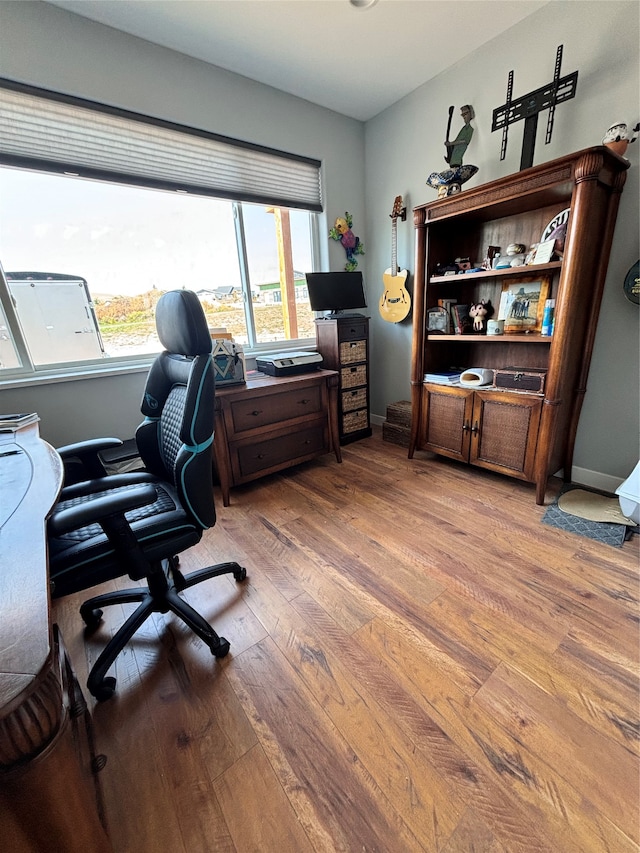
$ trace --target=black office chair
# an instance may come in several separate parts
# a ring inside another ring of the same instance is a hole
[[[99,453],[122,443],[117,439],[97,439],[58,449],[63,458],[81,462],[86,479],[65,487],[48,523],[50,576],[55,599],[125,575],[136,581],[146,577],[147,586],[99,595],[85,602],[79,610],[90,631],[98,625],[105,605],[139,602],[138,606],[102,651],[89,675],[87,688],[99,701],[113,696],[116,680],[105,674],[134,633],[153,612],[174,612],[208,645],[215,658],[225,657],[230,645],[178,593],[208,578],[231,573],[237,582],[246,579],[246,570],[235,562],[222,563],[183,576],[178,567],[178,554],[200,541],[203,531],[215,524],[216,517],[213,496],[212,452],[215,386],[211,352],[212,344],[204,313],[196,294],[190,291],[172,291],[161,296],[156,308],[156,324],[159,338],[165,350],[151,366],[141,408],[145,419],[136,432],[136,443],[145,471],[107,475]]]

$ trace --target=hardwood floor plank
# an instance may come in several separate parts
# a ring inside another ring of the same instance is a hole
[[[586,800],[593,798],[600,803],[612,822],[630,837],[638,842],[637,806],[640,801],[640,791],[636,760],[628,751],[566,709],[561,696],[550,696],[517,671],[503,664],[474,696],[474,705],[481,708],[519,744],[530,753],[541,756],[546,764],[562,777]]]
[[[101,775],[114,853],[248,853],[363,851],[385,853],[638,853],[640,726],[638,536],[618,549],[543,525],[532,485],[423,453],[408,461],[406,449],[383,441],[377,427],[372,437],[344,447],[342,466],[330,454],[232,491],[230,507],[217,506],[217,524],[180,558],[183,573],[223,560],[236,560],[249,571],[245,583],[221,576],[184,591],[184,596],[232,643],[229,655],[221,661],[172,614],[155,614],[132,639],[116,662],[117,690],[113,699],[93,706],[96,744],[109,760]],[[86,638],[77,608],[96,589],[54,602],[54,615],[81,681],[109,637],[123,623],[127,608],[109,607],[97,632]],[[558,494],[561,482],[551,480],[547,500]],[[107,587],[134,586],[125,577]]]
[[[235,659],[228,671],[247,711],[253,720],[261,743],[271,762],[286,767],[284,785],[302,824],[316,849],[322,850],[328,832],[336,851],[401,849],[410,851],[423,849],[394,811],[388,807],[383,793],[363,767],[356,753],[337,731],[270,640],[265,640]],[[291,774],[294,778],[293,786],[286,780]],[[267,682],[272,689],[264,689]]]
[[[268,851],[289,850],[304,853],[313,849],[292,807],[261,747],[256,745],[215,781],[214,789],[229,826],[234,845],[231,849],[240,853],[244,851]],[[247,820],[248,809],[256,815],[256,819]],[[221,848],[212,843],[208,850],[217,852]]]

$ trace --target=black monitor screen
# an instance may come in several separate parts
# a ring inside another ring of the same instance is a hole
[[[342,271],[340,272],[320,272],[306,273],[307,285],[311,309],[318,312],[327,311],[335,313],[366,307],[366,301],[362,273],[358,271],[348,272]]]

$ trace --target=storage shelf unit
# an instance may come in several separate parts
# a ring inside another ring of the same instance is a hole
[[[629,163],[603,146],[584,150],[455,195],[414,208],[416,243],[412,359],[412,420],[409,458],[418,450],[428,450],[535,483],[537,504],[543,504],[548,477],[561,468],[570,480],[575,437],[587,379],[618,206]],[[490,299],[497,315],[502,288],[522,280],[547,279],[550,298],[555,298],[555,324],[553,337],[543,337],[537,332],[491,336],[476,334],[451,335],[426,332],[427,309],[437,306],[439,299],[452,298],[462,305]],[[562,260],[535,265],[446,276],[430,273],[459,255],[479,263],[490,246],[500,246],[503,252],[510,243],[524,243],[527,247],[541,240],[544,229],[557,214],[568,209],[568,227]],[[453,366],[497,369],[512,366],[546,371],[544,395],[483,388],[446,387],[422,381],[425,373],[445,370]]]
[[[360,315],[319,318],[315,321],[317,350],[322,354],[324,367],[339,372],[338,408],[340,443],[343,445],[371,435],[369,408],[369,361],[368,318]]]

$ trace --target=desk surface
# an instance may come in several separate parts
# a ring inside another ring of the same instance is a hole
[[[57,452],[39,437],[38,423],[34,423],[15,432],[0,433],[0,715],[38,676],[48,659],[52,645],[46,545],[46,518],[58,495],[63,480],[63,465]]]
[[[257,371],[248,371],[245,383],[225,386],[216,384],[216,396],[237,396],[245,392],[253,392],[267,387],[271,392],[280,385],[284,386],[283,390],[293,387],[297,384],[302,384],[310,380],[314,381],[321,377],[337,376],[337,372],[332,370],[316,369],[307,372],[276,377]]]

